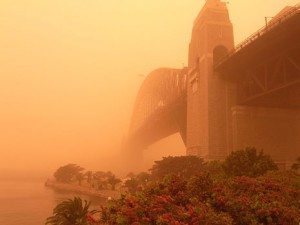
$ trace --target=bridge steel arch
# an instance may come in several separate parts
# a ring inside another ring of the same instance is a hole
[[[181,69],[161,68],[152,72],[147,76],[139,90],[134,106],[129,132],[129,135],[127,139],[127,146],[142,149],[155,142],[161,139],[178,132],[180,133],[184,143],[186,139],[186,69]]]

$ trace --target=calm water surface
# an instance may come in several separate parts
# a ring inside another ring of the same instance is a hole
[[[55,191],[44,186],[44,182],[40,181],[0,181],[0,225],[41,225],[45,224],[45,219],[52,214],[53,208],[61,201],[69,198],[73,198],[75,194],[59,192]],[[85,199],[92,201],[92,208],[99,208],[99,205],[104,204],[103,200],[97,199],[91,199],[86,196],[79,196]]]

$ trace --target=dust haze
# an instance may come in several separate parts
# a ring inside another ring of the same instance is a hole
[[[79,164],[86,168],[98,170],[111,170],[117,173],[121,171],[120,160],[120,148],[127,133],[134,102],[138,89],[146,75],[154,69],[163,66],[181,68],[187,64],[188,45],[190,40],[193,21],[204,3],[204,0],[175,0],[171,1],[145,0],[88,0],[27,0],[0,0],[0,7],[0,167],[0,177],[24,177],[47,176],[58,167],[70,162]],[[295,5],[299,0],[248,0],[230,0],[228,5],[235,34],[236,44],[241,41],[264,25],[266,16],[272,16],[287,5]],[[166,155],[184,155],[185,149],[179,135],[175,135],[148,148],[144,158],[145,168],[154,160]]]

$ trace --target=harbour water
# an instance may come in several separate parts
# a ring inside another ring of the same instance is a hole
[[[45,224],[45,219],[49,216],[51,216],[53,208],[61,201],[66,199],[73,198],[77,194],[58,192],[44,186],[44,182],[42,180],[38,181],[14,181],[0,180],[0,225],[41,225]],[[92,207],[98,209],[100,208],[100,205],[104,203],[101,199],[92,199],[87,196],[79,196],[85,199],[92,202]]]

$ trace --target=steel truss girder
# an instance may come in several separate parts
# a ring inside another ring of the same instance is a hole
[[[256,100],[275,93],[293,86],[300,84],[300,60],[299,54],[289,53],[283,53],[273,57],[273,58],[266,60],[258,65],[242,72],[243,78],[238,80],[238,104],[246,104],[255,103]]]
[[[153,72],[147,76],[140,89],[135,103],[132,117],[130,126],[129,135],[133,137],[139,133],[143,132],[149,128],[149,124],[155,124],[156,122],[161,116],[166,114],[177,105],[181,105],[185,101],[186,95],[186,73],[184,69],[182,70],[168,69],[160,69]]]

